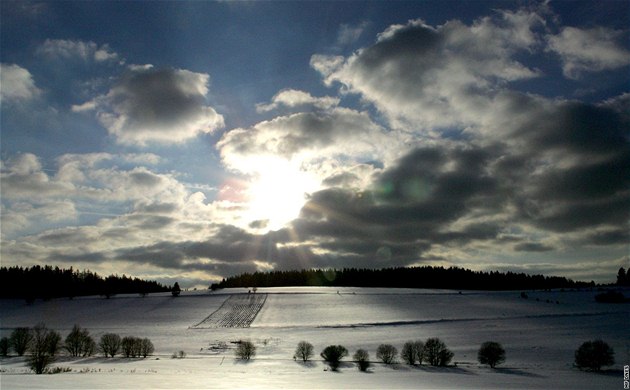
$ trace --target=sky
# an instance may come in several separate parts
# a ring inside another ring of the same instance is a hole
[[[197,288],[241,272],[334,267],[374,268],[425,265],[560,275],[582,281],[613,282],[619,267],[630,267],[630,7],[626,1],[437,1],[144,2],[2,1],[0,5],[0,156],[1,266],[49,264],[108,274],[130,275]]]

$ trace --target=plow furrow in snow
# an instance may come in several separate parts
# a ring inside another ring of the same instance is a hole
[[[254,320],[264,304],[268,294],[239,294],[232,295],[214,312],[197,324],[190,328],[242,328],[249,327]]]

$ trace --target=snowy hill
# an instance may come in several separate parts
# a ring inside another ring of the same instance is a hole
[[[246,289],[227,289],[214,292],[183,292],[177,299],[168,294],[141,296],[92,297],[38,301],[30,306],[19,300],[0,300],[1,334],[6,337],[14,327],[32,326],[41,321],[65,336],[75,323],[86,329],[97,339],[103,334],[111,332],[126,336],[149,337],[155,345],[155,354],[147,359],[104,358],[100,355],[76,360],[62,355],[54,365],[72,371],[54,375],[33,375],[25,366],[23,358],[11,357],[1,359],[0,384],[1,389],[63,388],[68,389],[117,388],[330,388],[484,389],[590,389],[623,388],[622,366],[629,363],[630,343],[627,332],[630,315],[630,304],[596,304],[593,291],[528,292],[528,299],[520,298],[520,292],[480,292],[433,290],[348,288],[260,288],[256,294],[248,294]],[[455,354],[452,367],[408,366],[402,363],[390,366],[376,362],[376,348],[383,343],[393,344],[399,351],[407,340],[425,340],[430,337],[440,337]],[[581,372],[573,367],[573,353],[583,341],[602,338],[615,349],[617,364],[602,373]],[[330,344],[343,344],[352,354],[359,348],[367,349],[374,364],[368,373],[360,373],[348,357],[338,373],[329,372],[318,353]],[[499,341],[506,349],[507,361],[494,370],[477,363],[477,351],[482,342]],[[232,341],[249,338],[257,347],[257,355],[248,364],[235,360]],[[314,361],[304,364],[292,360],[296,345],[302,339],[315,346]],[[171,354],[184,350],[187,358],[172,359]]]

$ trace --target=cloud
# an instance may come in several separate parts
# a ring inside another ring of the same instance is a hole
[[[533,243],[527,242],[525,243],[521,243],[514,246],[514,250],[518,252],[543,252],[552,251],[553,247],[549,246],[539,243]]]
[[[259,113],[276,112],[274,118],[224,132],[216,146],[224,166],[234,176],[214,188],[182,182],[183,173],[164,171],[167,161],[152,153],[125,154],[99,153],[61,155],[51,164],[25,152],[1,162],[3,256],[17,264],[53,262],[109,272],[114,261],[118,271],[151,269],[164,280],[177,274],[192,280],[214,279],[245,271],[321,267],[384,267],[428,264],[471,265],[476,269],[503,267],[496,259],[510,259],[509,269],[565,273],[582,276],[602,265],[616,272],[628,241],[627,223],[630,218],[630,136],[629,93],[591,104],[516,91],[529,83],[514,83],[538,77],[542,72],[524,62],[554,44],[568,51],[573,34],[544,35],[545,20],[536,11],[500,11],[467,24],[455,19],[437,27],[418,20],[386,28],[373,43],[346,57],[314,54],[310,62],[328,87],[340,86],[340,96],[313,96],[310,92],[285,88],[256,108]],[[117,142],[132,146],[183,142],[222,127],[224,118],[208,104],[210,75],[185,70],[133,65],[110,86],[107,93],[72,107],[73,112],[94,112]],[[258,198],[283,199],[274,192],[291,180],[292,189],[299,187],[294,171],[315,178],[315,185],[297,195],[304,205],[295,220],[276,227],[273,220],[247,215],[252,194],[247,191],[271,176],[272,190],[262,188]],[[46,55],[83,61],[114,61],[111,49],[87,42],[49,41]],[[601,65],[591,63],[589,45],[580,58],[555,50],[574,65],[569,75],[581,76]],[[343,107],[341,97],[349,93],[358,94],[364,111]],[[578,31],[597,43],[616,31],[596,29]],[[349,44],[363,32],[346,25],[339,34]],[[21,77],[40,93],[27,70],[10,64],[24,71]]]
[[[307,168],[317,155],[331,163],[319,171],[323,188],[311,194],[300,215],[290,226],[292,245],[301,245],[308,260],[321,265],[329,261],[340,266],[409,265],[450,259],[456,262],[468,261],[484,254],[506,252],[520,256],[558,253],[587,232],[600,231],[585,242],[619,248],[620,234],[630,215],[630,172],[627,97],[622,96],[597,104],[555,99],[510,90],[513,81],[537,77],[540,72],[514,59],[544,49],[544,36],[537,30],[546,23],[538,13],[521,10],[514,12],[503,11],[468,25],[455,20],[434,28],[419,20],[392,26],[380,34],[374,44],[359,50],[349,57],[313,55],[310,65],[321,73],[327,86],[342,85],[341,93],[355,93],[378,108],[395,130],[373,127],[369,115],[359,122],[357,112],[337,107],[321,111],[288,115],[226,133],[219,145],[225,165],[245,173],[255,165],[253,157],[264,155],[300,160]],[[373,145],[363,144],[363,135],[381,134]]]
[[[300,240],[316,242],[315,246],[332,254],[342,255],[350,253],[368,264],[376,258],[376,248],[389,248],[390,258],[398,264],[408,265],[443,255],[464,260],[480,246],[489,252],[505,252],[506,237],[511,239],[513,252],[554,253],[565,245],[605,245],[621,248],[630,213],[630,144],[628,131],[630,124],[625,116],[609,105],[594,105],[568,101],[556,101],[510,92],[496,97],[504,104],[500,109],[501,115],[487,115],[488,128],[472,135],[473,139],[459,140],[444,139],[418,143],[407,154],[380,170],[371,172],[371,183],[358,190],[347,184],[357,180],[349,171],[333,176],[325,183],[331,187],[313,194],[292,226]],[[502,122],[501,117],[510,119],[510,124]],[[522,232],[513,236],[507,232]]]
[[[14,64],[4,64],[0,64],[0,101],[5,103],[12,102],[25,102],[33,99],[39,96],[42,92],[35,84],[32,74],[26,69]]]
[[[299,108],[312,107],[323,110],[337,106],[340,100],[339,98],[327,96],[323,97],[314,97],[307,92],[291,89],[285,89],[276,94],[272,99],[271,103],[268,104],[260,103],[256,105],[257,112],[261,113],[276,110],[281,107],[292,108]]]
[[[337,38],[337,45],[342,46],[346,46],[352,44],[358,40],[361,36],[367,27],[368,27],[369,23],[364,21],[364,22],[354,26],[347,24],[342,24],[340,27]]]
[[[2,227],[2,234],[3,238],[25,230],[29,228],[34,224],[38,224],[41,226],[58,222],[72,222],[77,219],[78,214],[74,203],[69,201],[48,201],[39,203],[17,202],[12,204],[10,209],[3,210],[1,215]]]
[[[51,59],[64,60],[71,60],[78,59],[85,62],[92,61],[96,62],[115,61],[119,59],[119,55],[110,48],[107,44],[99,45],[94,42],[89,41],[54,39],[48,39],[35,50],[37,54]]]
[[[496,18],[482,18],[468,26],[454,19],[441,26],[432,27],[420,20],[413,20],[404,25],[394,25],[379,34],[375,44],[359,50],[349,58],[316,55],[311,58],[311,66],[322,74],[327,85],[338,82],[349,92],[358,93],[385,114],[393,126],[408,129],[478,124],[478,112],[486,110],[490,104],[495,88],[509,82],[538,76],[538,72],[513,59],[513,55],[521,51],[531,50],[539,43],[534,29],[543,22],[536,14],[519,11],[515,13],[504,11]]]
[[[134,67],[121,76],[117,83],[107,94],[92,101],[73,107],[74,111],[85,111],[94,107],[101,122],[120,143],[127,144],[145,145],[149,143],[170,143],[184,142],[203,133],[210,133],[224,125],[223,117],[205,103],[208,92],[209,75],[180,69],[144,67]]]
[[[557,35],[547,35],[548,50],[555,52],[561,57],[563,73],[569,79],[579,79],[583,73],[615,69],[625,66],[630,65],[630,52],[616,43],[624,34],[623,32],[600,27],[588,29],[581,29],[573,27],[566,27]]]
[[[2,185],[2,190],[3,198],[19,200],[33,199],[41,201],[54,197],[64,196],[69,191],[74,191],[74,186],[70,183],[52,180],[43,170],[38,157],[30,153],[24,153],[10,159],[4,164],[5,168],[0,175],[0,181]]]
[[[273,120],[261,122],[248,129],[233,129],[225,134],[217,145],[223,161],[230,168],[246,173],[256,172],[256,159],[266,156],[279,157],[289,160],[296,159],[300,162],[308,162],[312,160],[320,160],[325,157],[344,157],[372,159],[381,154],[386,153],[385,140],[389,139],[382,128],[371,120],[367,113],[338,107],[323,112],[303,112],[274,118]]]

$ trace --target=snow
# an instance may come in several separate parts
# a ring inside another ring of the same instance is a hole
[[[12,357],[0,359],[0,389],[56,388],[61,389],[160,388],[343,389],[586,389],[623,388],[622,366],[629,363],[630,340],[628,336],[630,304],[597,304],[593,298],[597,291],[575,291],[527,292],[530,299],[521,299],[519,291],[499,292],[481,292],[437,290],[294,287],[290,288],[258,288],[258,299],[248,296],[246,289],[227,289],[215,292],[183,292],[177,299],[167,294],[141,296],[92,297],[38,301],[30,306],[19,300],[0,300],[0,334],[5,337],[17,326],[32,326],[42,321],[65,336],[75,323],[86,329],[97,339],[107,332],[150,338],[156,347],[155,355],[145,359],[105,358],[100,356],[78,359],[62,356],[52,366],[70,368],[71,372],[49,375],[34,375],[26,367],[23,358]],[[375,362],[376,348],[381,343],[391,343],[400,350],[404,341],[440,337],[455,354],[453,366],[445,368],[413,367],[402,364],[388,366]],[[573,353],[583,341],[602,338],[616,350],[616,364],[602,373],[581,372],[573,367]],[[369,373],[360,373],[347,357],[339,372],[330,372],[318,355],[329,344],[343,344],[352,354],[359,348],[367,349],[374,362]],[[478,364],[475,357],[482,342],[498,341],[506,348],[507,361],[496,370]],[[257,346],[256,358],[246,363],[234,359],[233,341],[250,338]],[[241,306],[246,320],[234,324],[248,325],[253,311],[258,313],[248,328],[217,327],[216,317],[233,315]],[[307,340],[313,344],[316,356],[307,365],[292,359],[297,342]],[[174,359],[170,356],[181,349],[188,355],[182,359]],[[213,326],[193,327],[210,318]]]

